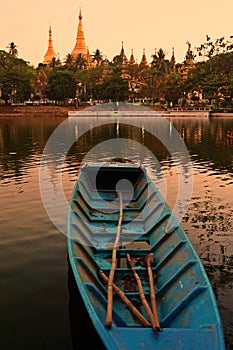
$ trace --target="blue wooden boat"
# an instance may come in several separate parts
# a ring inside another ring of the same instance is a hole
[[[170,349],[201,350],[225,349],[222,327],[218,309],[213,291],[201,262],[185,233],[161,195],[143,168],[138,165],[126,163],[86,163],[81,169],[70,202],[67,222],[68,252],[71,265],[77,285],[92,322],[106,349],[153,349],[166,350]],[[140,277],[147,302],[152,307],[150,299],[151,290],[148,275],[148,269],[144,264],[144,259],[152,252],[156,263],[152,266],[157,311],[161,329],[154,331],[151,327],[143,325],[117,293],[113,291],[112,324],[110,328],[106,328],[106,314],[108,306],[108,284],[101,278],[101,273],[108,277],[112,268],[112,252],[115,246],[116,233],[119,226],[119,192],[120,190],[123,206],[123,215],[120,230],[120,242],[117,248],[117,264],[114,276],[114,284],[122,291],[124,295],[139,311],[144,318],[150,321],[141,300],[138,287],[126,257],[130,256],[135,270]]]

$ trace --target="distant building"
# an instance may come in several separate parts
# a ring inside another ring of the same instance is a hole
[[[74,61],[80,56],[86,61],[87,68],[89,68],[94,65],[92,61],[92,57],[90,54],[85,41],[84,28],[83,29],[82,16],[81,10],[80,8],[79,16],[79,20],[77,32],[76,42],[74,47],[71,53],[71,55]]]
[[[90,54],[86,44],[85,39],[84,31],[82,21],[82,15],[81,10],[80,8],[79,16],[79,20],[77,32],[76,42],[74,47],[71,53],[71,57],[73,58],[73,62],[77,60],[80,55],[85,61],[87,68],[89,68],[96,65],[92,62],[92,57]],[[49,28],[49,35],[48,48],[45,55],[44,56],[43,64],[49,65],[53,60],[55,58],[57,61],[58,57],[53,47],[52,33],[51,26]]]
[[[53,47],[52,33],[51,26],[49,28],[49,35],[48,48],[46,54],[44,56],[43,64],[47,64],[47,65],[51,63],[54,58],[57,59],[57,55]]]
[[[122,63],[123,65],[127,65],[128,64],[128,60],[125,53],[124,48],[124,44],[122,40],[122,47],[120,52],[120,56],[122,59]]]
[[[191,44],[187,41],[188,47],[184,62],[180,64],[176,64],[174,50],[174,46],[172,49],[172,55],[170,60],[165,59],[165,51],[164,53],[164,57],[159,57],[158,53],[155,51],[151,62],[148,61],[146,56],[145,49],[143,49],[142,59],[138,63],[134,56],[133,50],[131,50],[131,54],[129,58],[126,56],[123,40],[119,54],[113,58],[112,63],[119,67],[121,70],[121,75],[123,79],[127,81],[131,92],[132,99],[143,89],[147,87],[157,90],[157,84],[169,72],[174,72],[178,71],[182,76],[184,80],[187,78],[189,70],[195,66],[193,51],[191,49]],[[108,60],[100,58],[100,63],[95,60],[95,63],[92,56],[90,53],[85,40],[85,36],[83,24],[83,16],[80,8],[78,19],[78,23],[76,39],[74,47],[70,54],[71,66],[74,62],[79,69],[90,68],[96,67],[98,64],[104,65],[102,80],[111,75],[112,73],[111,66]],[[49,31],[49,40],[48,49],[44,57],[43,63],[49,65],[53,60],[58,58],[53,46],[51,25]],[[159,63],[161,64],[161,61],[167,68],[168,72],[163,72],[165,75],[154,78],[152,74],[148,74],[148,68],[156,68]],[[36,84],[37,90],[37,94],[43,96],[42,86],[46,86],[46,78],[39,76]]]
[[[171,67],[173,71],[175,71],[176,63],[174,50],[174,46],[172,49],[172,54],[170,62],[171,62]]]
[[[129,60],[129,64],[133,65],[134,64],[136,63],[133,52],[133,48],[131,51],[131,55]]]
[[[140,65],[147,66],[147,60],[145,52],[145,49],[143,49],[143,53]]]
[[[45,102],[47,100],[45,96],[46,96],[46,90],[48,83],[48,78],[46,73],[45,70],[41,69],[42,70],[39,70],[35,78],[34,79],[33,87],[34,91],[34,96],[32,97],[36,100],[44,101]]]
[[[84,31],[82,21],[82,15],[81,10],[80,8],[79,17],[79,22],[78,26],[76,42],[74,48],[71,53],[71,57],[72,56],[75,61],[79,55],[86,59],[88,54],[87,46],[86,45]]]
[[[76,42],[73,49],[70,55],[73,61],[77,61],[80,57],[80,66],[82,66],[81,57],[83,60],[83,68],[90,68],[96,66],[96,62],[94,62],[91,54],[90,53],[85,40],[85,36],[83,24],[82,20],[83,18],[82,13],[80,8],[78,19],[79,19],[77,30]],[[113,61],[115,64],[122,65],[123,69],[130,65],[138,65],[132,50],[129,59],[127,57],[124,48],[124,44],[122,41],[122,46],[119,54],[114,57]],[[52,32],[50,25],[49,32],[49,42],[47,51],[44,57],[43,64],[50,64],[55,57],[57,61],[58,57],[53,47]],[[194,64],[192,58],[192,52],[189,47],[191,46],[188,42],[189,46],[186,56],[186,60],[180,69],[185,78],[188,70]],[[140,68],[146,68],[153,65],[153,61],[149,63],[146,57],[145,50],[144,48],[141,60],[139,64]],[[171,65],[175,71],[176,62],[175,64],[174,47],[173,49],[171,61]],[[154,58],[156,55],[156,51],[155,53]],[[122,75],[125,76],[125,74]]]

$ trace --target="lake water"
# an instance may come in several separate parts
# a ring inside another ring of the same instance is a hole
[[[84,340],[86,333],[91,338],[95,349],[101,348],[94,340],[95,336],[81,305],[68,267],[67,258],[66,238],[51,222],[43,206],[40,194],[39,178],[41,155],[52,132],[66,119],[61,117],[32,117],[26,116],[17,118],[7,117],[0,117],[0,250],[0,278],[1,288],[0,309],[1,349],[35,349],[85,349]],[[196,118],[171,118],[171,134],[176,129],[187,147],[193,167],[185,170],[189,178],[192,170],[193,189],[187,211],[183,219],[183,226],[204,264],[216,295],[223,323],[227,348],[232,350],[233,316],[233,273],[233,139],[228,132],[233,131],[233,118]],[[139,126],[124,124],[124,120],[95,127],[87,120],[74,127],[72,135],[79,136],[78,140],[70,149],[62,166],[62,183],[66,198],[70,197],[81,163],[85,157],[92,160],[108,159],[115,144],[105,143],[110,139],[127,139],[119,152],[124,159],[130,153],[131,160],[143,163],[158,186],[165,187],[167,199],[170,205],[174,206],[178,192],[177,182],[179,177],[176,160],[154,135],[159,129],[155,118],[137,120]],[[50,191],[54,191],[59,181],[57,167],[51,166],[49,170],[51,182]],[[80,130],[88,124],[87,132],[81,135]],[[53,207],[60,206],[55,201]]]

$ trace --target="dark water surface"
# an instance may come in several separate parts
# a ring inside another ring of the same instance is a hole
[[[83,338],[87,329],[95,349],[100,348],[86,316],[83,312],[80,302],[76,303],[76,290],[68,267],[67,258],[66,237],[58,231],[50,221],[41,201],[39,186],[39,171],[41,155],[49,136],[64,119],[60,117],[22,117],[18,118],[2,117],[0,121],[0,295],[0,309],[1,349],[45,349],[72,349],[75,343],[75,349],[84,349]],[[174,118],[170,120],[177,130],[187,146],[192,161],[193,179],[194,183],[191,202],[183,221],[183,225],[204,264],[214,289],[217,299],[224,327],[227,349],[232,349],[233,317],[233,277],[232,273],[233,265],[233,138],[229,137],[228,131],[233,131],[233,119],[227,118]],[[145,151],[138,148],[132,149],[135,161],[139,161],[146,167],[157,184],[161,181],[156,175],[153,153],[159,161],[162,173],[166,181],[168,202],[173,206],[177,193],[177,176],[176,164],[166,149],[151,134],[144,130],[144,119],[141,123],[142,129],[120,124],[103,125],[82,135],[70,150],[62,167],[63,175],[62,180],[66,197],[69,198],[83,158],[93,147],[108,139],[120,137],[135,140],[144,147]],[[100,159],[108,159],[109,148],[104,145],[98,155]],[[55,188],[57,181],[57,169],[51,166],[50,173]],[[146,123],[151,132],[156,128],[156,119],[152,118]],[[90,153],[88,157],[95,160],[95,154]],[[121,154],[124,157],[124,149]]]

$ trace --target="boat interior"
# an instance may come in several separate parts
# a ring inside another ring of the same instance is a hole
[[[117,252],[117,265],[114,282],[146,318],[147,316],[142,306],[137,285],[127,262],[126,256],[129,252],[137,273],[141,279],[145,295],[149,302],[149,284],[145,258],[149,253],[153,253],[155,262],[152,267],[155,284],[157,307],[161,328],[209,329],[213,328],[216,321],[215,301],[209,287],[209,282],[197,255],[189,241],[185,232],[174,216],[171,210],[144,170],[138,166],[127,167],[123,164],[118,166],[97,168],[87,166],[82,169],[73,194],[70,211],[70,241],[73,261],[91,302],[99,318],[105,323],[107,303],[107,286],[100,277],[98,271],[102,270],[108,277],[111,269],[112,249],[115,241],[119,215],[119,193],[116,185],[124,179],[126,186],[122,186],[123,208],[123,219],[121,229],[120,243]],[[143,327],[118,296],[114,294],[113,319],[113,324],[118,327]],[[127,186],[129,181],[132,186]]]

